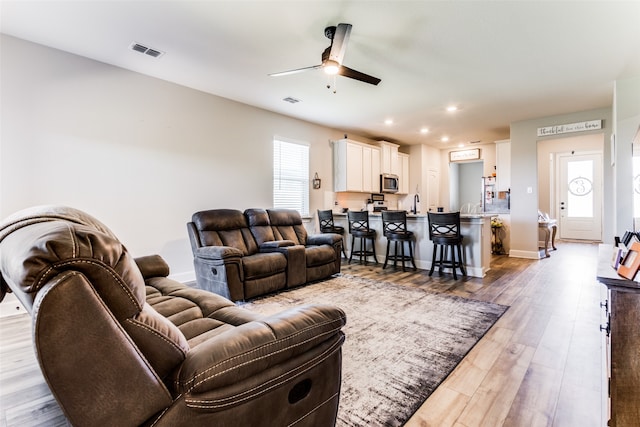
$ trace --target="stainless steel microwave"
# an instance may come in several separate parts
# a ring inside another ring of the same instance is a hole
[[[380,193],[395,193],[399,191],[399,177],[394,174],[380,174]]]

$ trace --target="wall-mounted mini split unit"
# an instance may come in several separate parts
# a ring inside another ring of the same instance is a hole
[[[165,52],[160,51],[156,49],[150,48],[141,44],[135,42],[131,44],[130,48],[135,51],[144,54],[148,55],[154,58],[158,58],[164,55]]]

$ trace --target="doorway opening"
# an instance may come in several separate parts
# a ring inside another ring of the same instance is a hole
[[[450,183],[450,205],[449,209],[453,212],[458,211],[462,213],[475,213],[480,212],[482,208],[483,186],[482,182],[484,167],[484,161],[479,161],[450,163],[449,175]]]
[[[601,242],[603,233],[603,203],[602,184],[604,133],[599,133],[538,142],[538,168],[539,210],[553,218],[558,220],[558,234],[560,239]]]

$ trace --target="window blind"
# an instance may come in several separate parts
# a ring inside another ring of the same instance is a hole
[[[287,142],[278,139],[274,139],[273,144],[273,207],[280,208],[295,209],[303,216],[309,216],[309,147],[303,144]]]

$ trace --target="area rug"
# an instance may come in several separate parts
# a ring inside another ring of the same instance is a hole
[[[293,306],[312,303],[336,304],[346,312],[347,324],[344,329],[346,339],[343,349],[343,377],[337,426],[402,426],[509,307],[430,292],[420,289],[343,274],[331,279],[241,304],[244,308],[266,314],[276,313]]]

